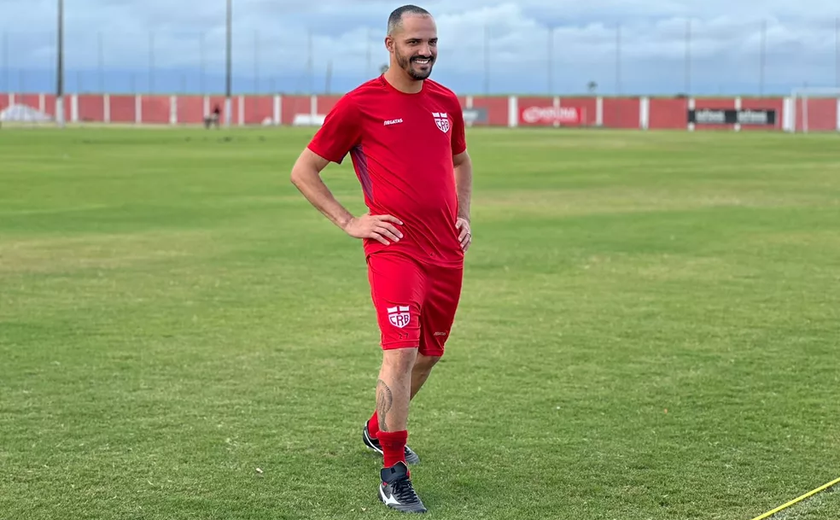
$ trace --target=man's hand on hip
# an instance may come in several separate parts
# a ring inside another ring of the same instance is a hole
[[[472,237],[470,223],[467,219],[459,217],[456,222],[456,229],[460,230],[459,236],[459,240],[461,244],[462,249],[465,253],[469,248],[472,241]]]
[[[390,215],[372,215],[367,213],[359,217],[351,218],[344,228],[345,232],[352,237],[361,239],[366,238],[374,239],[385,245],[390,245],[389,240],[393,242],[398,242],[404,235],[393,225],[404,225],[399,219]]]

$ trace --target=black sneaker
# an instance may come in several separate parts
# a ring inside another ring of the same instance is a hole
[[[385,505],[391,508],[402,512],[417,513],[425,513],[427,510],[414,490],[408,474],[407,466],[403,462],[399,462],[390,468],[383,468],[380,472],[382,482],[379,487],[379,498]]]
[[[370,438],[367,421],[365,424],[363,430],[363,441],[366,446],[371,449],[382,455],[384,455],[381,445],[378,439]],[[419,456],[407,446],[405,448],[405,459],[408,464],[416,464],[420,462]]]

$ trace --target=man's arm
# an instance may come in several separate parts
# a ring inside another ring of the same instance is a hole
[[[390,215],[379,215],[373,216],[366,214],[359,218],[354,217],[348,210],[337,201],[320,176],[321,171],[328,165],[329,161],[314,153],[308,147],[303,150],[292,169],[291,174],[291,181],[310,203],[337,226],[351,236],[357,238],[373,238],[386,245],[391,241],[396,242],[403,236],[393,224],[402,225],[401,221]]]
[[[472,187],[472,164],[468,152],[465,151],[453,157],[453,161],[455,169],[455,175],[457,192],[459,204],[459,209],[458,216],[468,221],[470,220],[470,207]]]
[[[468,249],[472,239],[470,223],[470,208],[472,188],[472,163],[467,150],[452,157],[453,159],[458,200],[458,219],[456,226],[460,231],[459,238],[464,252]]]
[[[308,147],[304,149],[291,170],[291,181],[310,203],[336,225],[343,230],[353,218],[352,214],[337,201],[320,176],[321,171],[328,165],[329,161],[312,152]]]

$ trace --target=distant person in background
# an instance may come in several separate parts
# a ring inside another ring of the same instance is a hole
[[[427,512],[414,490],[407,465],[420,461],[418,455],[407,446],[409,405],[444,352],[460,299],[465,253],[471,244],[470,209],[472,166],[467,150],[462,109],[455,93],[429,78],[438,54],[436,24],[427,10],[408,4],[390,14],[385,44],[390,54],[390,66],[382,75],[357,87],[339,100],[292,169],[291,181],[318,210],[351,237],[364,239],[369,281],[381,335],[382,362],[375,394],[376,410],[361,430],[364,445],[384,456],[377,496],[386,506],[404,512]],[[319,175],[329,162],[339,163],[350,153],[369,212],[356,218],[335,199]]]
[[[216,104],[214,110],[209,115],[205,117],[204,122],[207,129],[212,125],[214,125],[219,128],[221,110],[218,104]]]

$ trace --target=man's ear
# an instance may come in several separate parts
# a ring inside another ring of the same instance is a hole
[[[390,52],[394,51],[393,50],[394,42],[393,38],[390,35],[385,37],[385,43],[386,49]]]

